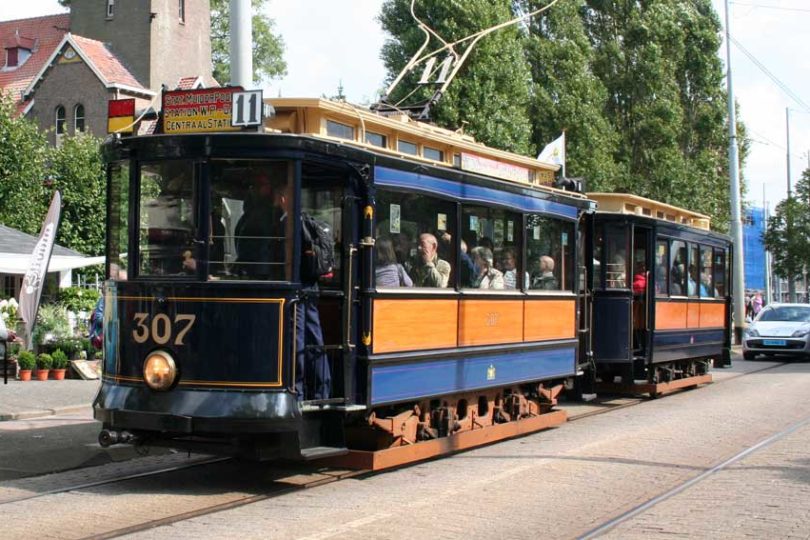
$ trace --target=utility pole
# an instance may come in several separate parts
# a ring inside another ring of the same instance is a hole
[[[229,8],[230,12],[230,73],[232,86],[239,86],[250,90],[253,86],[252,41],[252,23],[251,4],[250,0],[230,0]]]
[[[790,124],[789,107],[786,107],[786,140],[787,144],[786,157],[787,183],[787,191],[788,211],[786,215],[786,231],[787,235],[786,248],[786,259],[790,262],[790,247],[792,239],[792,210],[791,201],[792,197],[791,174],[790,149]],[[795,276],[789,271],[787,277],[789,302],[796,303],[796,289]]]
[[[730,33],[728,0],[725,0],[725,20],[727,60],[727,79],[729,123],[729,162],[730,182],[731,228],[733,247],[733,307],[735,331],[735,343],[741,343],[745,322],[745,311],[744,300],[745,294],[743,240],[741,212],[738,147],[736,129],[736,115],[732,79],[732,71],[730,49]]]

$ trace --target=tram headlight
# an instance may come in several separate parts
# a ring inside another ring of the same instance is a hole
[[[176,380],[177,370],[175,362],[171,355],[165,351],[154,351],[146,358],[143,368],[143,376],[146,383],[152,390],[163,391],[170,389]]]

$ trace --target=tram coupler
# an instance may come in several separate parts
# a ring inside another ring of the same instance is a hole
[[[119,431],[104,429],[99,433],[98,441],[101,447],[106,448],[116,444],[131,444],[136,442],[137,436],[127,431]]]

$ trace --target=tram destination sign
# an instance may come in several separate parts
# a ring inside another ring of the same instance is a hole
[[[233,131],[242,130],[241,126],[232,126],[232,103],[234,94],[244,92],[242,87],[224,87],[205,89],[171,91],[163,93],[163,132],[169,134]]]
[[[536,174],[543,171],[533,171],[528,168],[513,164],[498,161],[474,154],[463,152],[461,155],[461,169],[467,171],[519,182],[530,183],[550,184],[553,179],[552,173],[547,176]]]

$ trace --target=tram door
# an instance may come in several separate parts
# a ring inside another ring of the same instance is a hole
[[[355,241],[357,225],[355,208],[356,200],[351,191],[349,177],[345,170],[306,162],[302,166],[301,199],[301,211],[329,225],[335,237],[335,267],[333,273],[320,278],[317,304],[331,379],[331,391],[328,399],[319,399],[318,403],[342,404],[353,395],[350,361],[350,333],[353,327],[351,304],[355,286],[356,264]],[[307,372],[305,378],[305,386],[312,388],[316,383],[315,374]]]
[[[651,229],[635,225],[633,229],[632,246],[632,277],[631,288],[633,295],[632,307],[633,349],[633,358],[648,358],[649,345],[648,340],[650,334],[649,330],[650,322],[650,288],[651,284],[650,271],[652,267],[650,242],[652,235]]]

